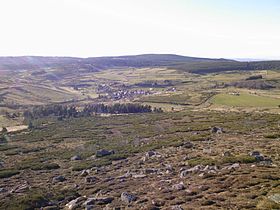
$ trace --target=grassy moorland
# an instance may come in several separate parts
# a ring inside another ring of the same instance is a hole
[[[235,95],[225,94],[216,94],[211,100],[211,102],[215,104],[222,105],[237,107],[260,107],[273,108],[277,108],[280,104],[280,99],[269,97],[261,96],[246,94]]]
[[[99,116],[93,117],[74,118],[58,121],[54,118],[41,119],[34,122],[35,128],[26,132],[10,135],[9,142],[0,146],[1,159],[6,165],[0,170],[1,184],[8,192],[1,193],[1,206],[7,209],[16,209],[37,208],[50,205],[56,209],[64,207],[70,201],[81,196],[92,197],[96,195],[113,198],[107,206],[124,208],[126,204],[119,198],[122,192],[127,191],[137,196],[137,201],[130,204],[127,208],[132,209],[146,208],[153,205],[155,199],[158,203],[157,206],[168,208],[181,204],[182,208],[199,208],[203,206],[214,209],[235,208],[268,209],[272,206],[279,208],[278,204],[269,199],[272,195],[279,193],[279,153],[278,126],[279,116],[272,114],[254,114],[234,113],[222,115],[218,112],[193,112],[139,114],[104,117]],[[248,155],[252,150],[258,150],[273,161],[273,165],[260,165],[255,159]],[[181,168],[187,169],[199,165],[218,168],[211,172],[191,172],[184,177],[180,176]],[[99,149],[114,150],[114,154],[102,157],[93,157]],[[225,133],[221,134],[212,134],[209,129],[214,126],[223,126]],[[81,172],[85,169],[89,169],[89,175],[97,180],[92,183],[87,182]],[[144,159],[146,153],[151,150],[155,151],[161,156]],[[7,197],[7,193],[25,185],[20,194],[13,192]],[[66,178],[61,182],[54,182],[53,178],[60,175]],[[185,189],[179,190],[172,186],[182,182]],[[82,158],[73,162],[69,159],[77,154]],[[96,209],[102,209],[105,203],[94,204]],[[233,164],[237,164],[237,168],[233,170],[225,169]],[[230,152],[230,156],[222,156],[226,152]],[[187,142],[191,143],[191,147],[184,146]],[[125,176],[128,172],[132,175]]]
[[[98,59],[90,58],[84,63],[73,58],[41,60],[35,70],[23,57],[20,65],[15,65],[8,60],[4,66],[13,67],[13,71],[0,71],[0,127],[6,127],[0,130],[0,209],[150,209],[279,209],[280,183],[279,169],[280,139],[279,127],[280,117],[280,71],[276,69],[278,63],[252,63],[248,66],[243,63],[223,60],[199,60],[191,58],[167,56],[164,62],[157,56],[153,56],[154,62],[141,55],[138,61],[133,57],[115,58],[117,65],[112,63],[111,58]],[[147,104],[153,107],[162,108],[164,112],[135,113],[105,112],[70,115],[71,106],[79,113],[91,104],[103,103],[104,107],[112,107],[120,103]],[[234,85],[247,83],[247,79],[256,75],[260,77],[253,80],[253,84],[268,84],[267,89],[260,85],[248,85],[238,86]],[[56,107],[58,111],[54,114],[47,114],[48,107]],[[36,117],[28,117],[22,113],[36,113]],[[232,68],[233,63],[241,68]],[[26,70],[19,70],[20,66],[24,66]],[[186,59],[193,64],[186,65]],[[92,61],[99,65],[91,66]],[[69,108],[62,112],[65,105]],[[47,63],[49,67],[40,66]],[[208,66],[203,62],[210,62]]]

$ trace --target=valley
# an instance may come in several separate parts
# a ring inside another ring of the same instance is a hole
[[[10,58],[0,62],[0,125],[2,129],[0,142],[0,209],[141,209],[145,210],[164,209],[280,209],[280,183],[280,135],[279,131],[280,115],[280,68],[277,61],[265,62],[240,62],[229,60],[216,60],[169,55],[143,55],[137,56],[80,59],[76,58],[33,58],[33,63],[23,58],[12,63]]]

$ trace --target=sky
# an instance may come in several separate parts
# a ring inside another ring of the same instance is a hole
[[[23,0],[0,0],[0,56],[18,56],[25,55],[48,56],[66,56],[85,57],[130,55],[152,53],[160,53],[177,54],[189,56],[217,58],[245,58],[268,59],[280,59],[280,0],[274,0]]]

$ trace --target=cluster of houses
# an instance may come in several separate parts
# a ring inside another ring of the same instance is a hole
[[[142,90],[119,90],[115,92],[111,92],[106,94],[106,98],[113,99],[113,100],[128,99],[132,99],[138,96],[147,95],[151,95],[152,93],[152,92],[148,90],[144,90],[140,89]]]
[[[229,95],[240,96],[240,93],[238,92],[230,92]]]

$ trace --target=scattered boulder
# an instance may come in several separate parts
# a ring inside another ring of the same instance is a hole
[[[85,206],[85,210],[94,210],[94,208],[95,210],[94,205],[87,205],[89,206]]]
[[[224,167],[222,170],[235,170],[239,168],[240,168],[240,164],[239,163],[235,163],[229,166]]]
[[[115,154],[114,150],[110,150],[100,149],[102,150],[98,150],[96,153],[96,157],[100,157],[107,156],[113,154]]]
[[[158,172],[160,170],[152,168],[146,168],[148,169],[143,169],[142,173],[143,172],[145,174],[154,174]]]
[[[259,161],[257,162],[262,161],[264,160],[264,156],[258,151],[253,151],[249,153],[250,156],[255,157],[256,161]]]
[[[155,199],[157,200],[152,200],[152,204],[156,207],[164,206],[165,205],[165,201],[163,200]]]
[[[10,191],[12,193],[23,193],[30,189],[31,187],[29,184],[25,183],[26,184],[19,185],[15,187],[15,188]]]
[[[126,203],[130,203],[136,200],[137,199],[136,196],[127,192],[123,192],[121,195],[121,200]]]
[[[192,145],[194,144],[189,141],[185,142],[184,142],[182,146],[184,148],[189,148],[187,149],[193,148],[194,145]]]
[[[83,159],[80,157],[82,156],[76,155],[72,157],[71,156],[71,161],[75,161]]]
[[[274,202],[278,204],[280,204],[280,193],[276,193],[278,194],[275,194],[268,196],[269,199]]]
[[[85,180],[86,183],[94,183],[99,179],[93,176],[88,176],[90,177],[86,177]]]
[[[4,188],[0,188],[0,193],[3,193],[8,191]]]
[[[175,205],[177,206],[173,206],[172,205],[171,210],[185,210],[179,205]]]
[[[174,190],[179,190],[177,191],[181,190],[184,190],[185,188],[185,184],[184,186],[183,182],[179,182],[181,183],[175,184],[172,186],[173,191]]]
[[[169,164],[165,165],[165,171],[166,169],[165,173],[168,174],[173,173],[174,172],[174,168]]]
[[[186,170],[182,170],[180,174],[181,179],[182,178],[188,175],[188,174],[195,173],[204,172],[199,176],[204,176],[206,174],[215,174],[218,170],[217,166],[210,166],[208,165],[204,167],[203,165],[197,165],[191,168]]]
[[[181,171],[180,176],[182,178],[186,176],[191,173],[195,173],[200,172],[203,168],[203,166],[202,165],[198,165],[196,166],[186,170]]]
[[[152,157],[158,154],[154,151],[149,151],[146,153],[146,157],[149,157],[147,158]]]
[[[264,158],[264,160],[259,162],[260,165],[265,166],[272,166],[272,160],[269,158]]]
[[[135,174],[131,176],[134,178],[143,178],[147,177],[147,175],[143,174]]]
[[[211,133],[221,134],[224,133],[223,128],[214,126],[215,127],[211,128]]]
[[[94,198],[88,198],[83,204],[83,206],[101,205],[105,205],[110,203],[115,199],[111,197],[96,197]]]
[[[93,198],[88,198],[83,204],[83,206],[90,206],[95,204],[95,199]]]
[[[82,176],[86,176],[89,175],[89,170],[83,170],[80,175]]]
[[[225,157],[233,156],[232,155],[229,151],[225,151],[227,152],[224,152],[222,156]]]
[[[98,197],[94,199],[96,200],[95,201],[97,205],[105,205],[110,203],[115,199],[112,197]]]
[[[66,178],[64,176],[60,175],[58,176],[57,176],[53,178],[53,182],[56,182],[54,183],[58,182],[62,182],[66,180]]]
[[[75,199],[70,201],[70,202],[65,205],[66,207],[66,208],[70,209],[74,209],[78,207],[79,207],[80,203],[86,199],[85,197],[79,197]]]
[[[209,165],[205,166],[202,170],[203,171],[218,171],[218,170],[217,166],[210,166]]]

